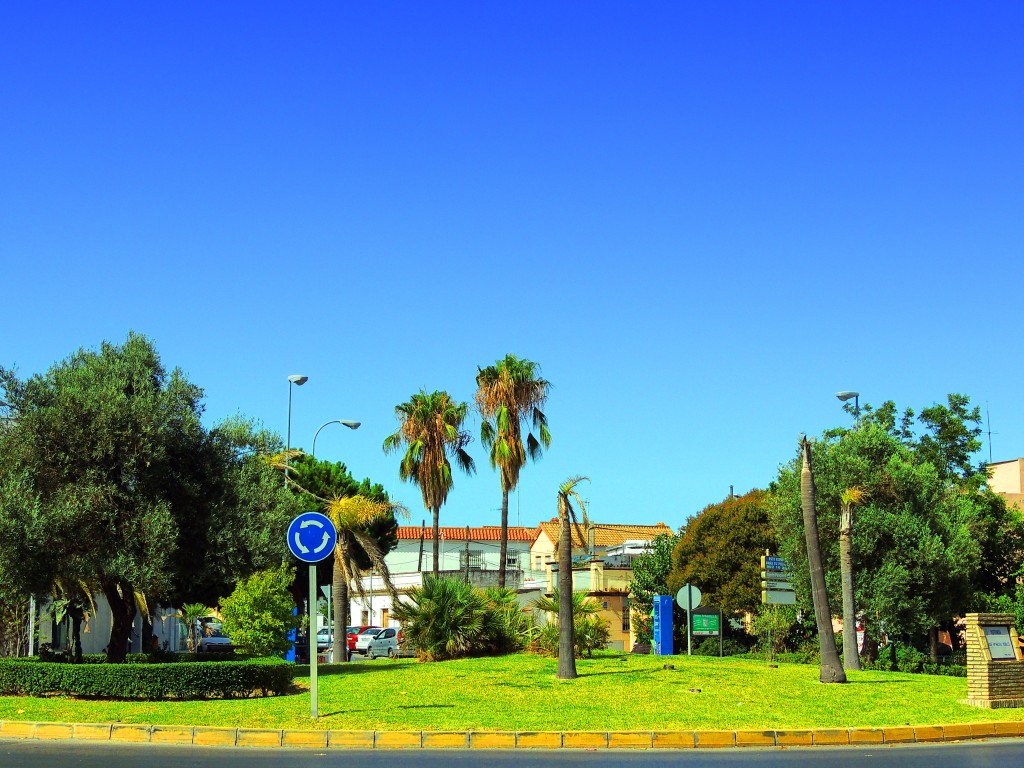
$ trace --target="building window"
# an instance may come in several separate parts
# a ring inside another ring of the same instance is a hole
[[[369,612],[366,610],[361,610],[361,624],[365,626],[369,626]]]
[[[517,551],[506,551],[506,568],[518,569],[520,565],[519,552]]]
[[[631,610],[629,600],[627,599],[623,601],[622,614],[622,631],[627,633],[631,631],[630,618]]]
[[[478,550],[471,550],[468,554],[468,565],[471,570],[478,570],[481,568],[482,558],[482,553]],[[459,566],[460,570],[465,570],[467,566],[467,554],[465,550],[462,550],[459,555]]]

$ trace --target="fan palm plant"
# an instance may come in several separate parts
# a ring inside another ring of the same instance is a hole
[[[335,547],[332,580],[332,597],[334,601],[333,656],[334,660],[348,660],[347,634],[345,630],[349,614],[349,585],[354,583],[360,596],[365,600],[367,596],[361,579],[362,571],[359,562],[359,552],[365,553],[374,569],[379,573],[394,605],[398,605],[398,596],[385,561],[385,554],[373,536],[368,533],[367,527],[379,519],[391,516],[408,517],[408,512],[404,506],[396,502],[373,500],[360,495],[334,499],[327,502],[326,513],[337,529],[337,542]]]
[[[186,603],[180,607],[176,614],[176,618],[183,622],[186,628],[186,644],[188,652],[193,654],[197,652],[198,644],[198,621],[211,614],[211,609],[203,603]]]
[[[404,445],[406,449],[399,466],[401,480],[415,483],[421,490],[425,508],[433,513],[433,576],[439,576],[439,512],[453,485],[451,459],[468,475],[475,471],[474,461],[465,448],[471,440],[470,434],[462,429],[468,410],[468,404],[456,402],[446,391],[429,392],[421,391],[412,396],[409,401],[396,406],[395,412],[399,422],[398,430],[384,440],[383,449],[386,453],[394,452]]]
[[[422,587],[413,587],[406,592],[406,600],[393,605],[393,615],[402,622],[404,634],[417,649],[418,655],[427,660],[440,660],[456,658],[482,651],[486,642],[488,602],[484,594],[462,580],[424,576]]]
[[[560,529],[559,540],[557,544],[559,609],[558,614],[559,639],[558,664],[556,675],[557,679],[575,679],[577,675],[574,650],[575,644],[573,615],[572,532],[575,527],[579,539],[584,539],[580,526],[588,527],[589,523],[584,502],[577,490],[578,485],[590,479],[581,475],[567,479],[559,488],[557,499],[557,506]]]
[[[520,471],[527,459],[538,460],[544,448],[550,447],[551,438],[542,408],[546,401],[550,382],[538,377],[539,365],[510,354],[493,365],[478,369],[475,402],[483,420],[481,426],[481,443],[488,449],[491,467],[500,471],[502,495],[499,559],[499,586],[505,586],[508,531],[508,496],[518,485]],[[524,445],[523,426],[531,422],[538,435],[528,430]]]
[[[841,511],[840,518],[839,539],[843,610],[843,660],[845,669],[861,670],[857,642],[852,532],[853,524],[853,507],[863,502],[867,494],[866,490],[857,486],[845,489],[840,495]]]

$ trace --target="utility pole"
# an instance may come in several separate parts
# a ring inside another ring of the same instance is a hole
[[[419,551],[417,569],[418,572],[422,573],[422,567],[424,552],[425,522],[425,518],[421,522],[421,532],[419,542]]]

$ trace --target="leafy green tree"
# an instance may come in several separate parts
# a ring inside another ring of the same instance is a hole
[[[651,644],[653,637],[653,596],[675,593],[668,588],[667,582],[672,569],[672,555],[680,537],[670,534],[660,534],[651,541],[646,551],[632,560],[632,577],[629,588],[632,617],[632,624],[638,643]]]
[[[760,559],[767,549],[775,550],[776,544],[775,534],[769,520],[767,495],[764,491],[753,490],[741,496],[732,497],[708,506],[685,524],[672,555],[672,569],[667,579],[668,594],[675,594],[685,583],[692,583],[702,590],[702,604],[719,607],[726,615],[753,611],[761,604]]]
[[[80,350],[43,373],[21,381],[12,369],[0,368],[0,384],[18,416],[0,432],[0,591],[10,595],[47,594],[58,584],[96,584],[112,609],[112,627],[106,655],[110,661],[123,661],[138,604],[155,598],[181,602],[202,597],[263,565],[280,561],[285,549],[280,531],[293,511],[277,477],[238,440],[240,433],[254,439],[251,429],[231,426],[207,431],[200,422],[202,391],[177,370],[167,372],[150,340],[132,333],[122,345],[104,342],[98,350]]]
[[[856,486],[864,489],[867,498],[859,508],[852,536],[853,566],[856,570],[855,599],[863,617],[866,633],[865,653],[870,659],[882,626],[890,637],[926,639],[934,659],[937,655],[938,628],[979,605],[1013,594],[1021,549],[1021,518],[985,486],[983,467],[965,476],[960,451],[964,442],[937,437],[930,431],[940,418],[924,424],[924,435],[933,437],[923,452],[911,411],[905,411],[898,425],[895,405],[890,402],[876,410],[866,405],[859,427],[853,430],[829,430],[812,447],[823,564],[831,595],[840,593],[839,522],[843,491]],[[798,592],[806,608],[810,593],[808,573],[803,554],[798,465],[795,461],[781,468],[771,499],[771,517],[780,542],[780,552],[794,563]],[[949,446],[950,458],[933,465],[936,447]],[[959,407],[940,411],[945,415],[958,413]],[[963,434],[947,424],[946,433]]]
[[[571,551],[572,547],[572,529],[576,527],[578,538],[583,539],[580,525],[590,527],[584,502],[576,488],[589,477],[577,476],[568,479],[559,488],[557,499],[557,506],[560,529],[559,541],[556,546],[558,566],[559,617],[558,626],[559,637],[558,665],[556,675],[557,679],[574,679],[578,676],[575,663],[575,626],[573,620],[573,581]]]
[[[293,614],[294,601],[288,588],[296,576],[294,570],[289,564],[276,568],[258,572],[240,582],[230,596],[220,600],[224,632],[235,644],[255,656],[265,656],[284,653],[290,649],[291,642],[286,635],[298,627],[298,619]]]
[[[465,449],[471,439],[469,433],[462,429],[468,412],[468,404],[456,402],[446,391],[429,392],[421,391],[412,396],[409,401],[396,406],[395,412],[399,422],[398,430],[383,441],[384,453],[391,453],[405,446],[399,469],[401,480],[415,483],[420,488],[425,507],[433,513],[433,574],[436,579],[439,573],[439,513],[453,485],[451,459],[467,474],[475,472],[475,462]]]
[[[535,460],[539,458],[543,449],[549,447],[551,440],[546,417],[541,409],[545,404],[550,383],[539,377],[539,365],[510,354],[493,365],[478,369],[476,403],[483,420],[481,426],[481,443],[488,449],[491,467],[499,470],[502,490],[500,547],[499,556],[499,586],[505,587],[508,532],[508,507],[509,495],[518,485],[520,471],[528,458]],[[525,426],[531,423],[537,431],[537,437],[528,428],[525,444],[522,436]]]

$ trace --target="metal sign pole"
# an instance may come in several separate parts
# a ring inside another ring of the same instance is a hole
[[[692,589],[688,583],[687,588],[687,602],[688,606],[687,611],[687,656],[692,655]]]
[[[310,628],[308,632],[310,667],[311,716],[314,720],[318,718],[318,686],[317,663],[317,644],[316,623],[314,619],[316,612],[316,583],[317,567],[312,563],[309,567],[309,577],[310,611],[309,616]]]

